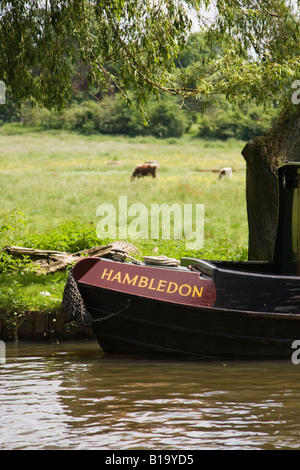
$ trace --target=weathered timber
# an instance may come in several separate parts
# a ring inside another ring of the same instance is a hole
[[[132,244],[122,241],[116,241],[109,244],[95,247],[73,253],[62,252],[51,250],[44,250],[31,248],[12,246],[5,246],[2,251],[14,257],[19,258],[27,257],[36,266],[38,274],[51,273],[67,268],[66,267],[75,263],[84,257],[91,256],[111,258],[118,252],[134,255],[138,255],[138,249]]]

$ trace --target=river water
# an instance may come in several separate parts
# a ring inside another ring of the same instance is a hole
[[[120,451],[157,450],[190,451],[222,449],[234,450],[279,449],[291,450],[300,448],[300,366],[287,361],[240,362],[236,361],[185,361],[157,358],[110,357],[103,354],[95,341],[53,344],[9,343],[5,345],[5,354],[0,362],[0,450],[116,450]]]

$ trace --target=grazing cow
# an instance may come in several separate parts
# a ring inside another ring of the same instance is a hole
[[[219,179],[223,178],[224,177],[228,177],[230,180],[232,177],[232,168],[230,167],[225,167],[221,169],[219,173]]]
[[[146,162],[142,164],[137,165],[133,172],[131,176],[131,180],[149,175],[151,175],[154,179],[157,175],[158,170],[159,166],[158,163],[153,161],[154,162]]]

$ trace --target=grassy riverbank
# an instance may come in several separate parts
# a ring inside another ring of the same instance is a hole
[[[186,239],[174,240],[171,232],[170,239],[154,239],[129,239],[144,255],[163,254],[178,258],[188,255],[209,258],[246,258],[247,236],[247,224],[245,190],[245,163],[240,153],[245,143],[238,141],[207,141],[188,136],[183,138],[162,140],[151,137],[130,138],[93,135],[87,136],[58,131],[43,132],[19,126],[6,125],[0,135],[0,183],[1,191],[0,224],[1,249],[5,244],[73,252],[89,247],[108,243],[112,239],[106,236],[97,239],[96,227],[101,219],[96,209],[103,204],[111,204],[118,211],[120,196],[126,196],[128,207],[139,202],[150,211],[151,205],[164,203],[168,205],[204,204],[204,247],[192,252],[186,248]],[[4,317],[18,321],[27,312],[34,310],[50,311],[59,307],[66,276],[64,272],[38,277],[29,268],[6,259],[0,275],[0,310],[3,324]],[[131,182],[130,176],[136,164],[155,159],[160,164],[159,177],[155,180],[149,177]],[[235,169],[232,180],[218,180],[218,174],[207,170],[218,169],[228,165]]]

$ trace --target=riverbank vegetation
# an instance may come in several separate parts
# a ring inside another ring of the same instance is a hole
[[[245,167],[241,152],[244,142],[230,139],[215,141],[196,138],[192,134],[179,138],[160,139],[150,136],[131,137],[120,136],[86,135],[59,130],[44,131],[26,128],[21,124],[6,124],[0,136],[1,145],[0,166],[1,200],[0,215],[0,238],[1,248],[10,245],[69,252],[74,252],[113,241],[109,236],[97,237],[97,226],[102,219],[97,213],[97,208],[105,203],[119,209],[120,196],[127,197],[128,208],[136,203],[140,203],[150,211],[151,204],[179,204],[204,205],[204,247],[195,251],[187,250],[185,239],[174,240],[172,229],[169,239],[163,239],[161,231],[158,239],[140,238],[127,240],[136,246],[142,256],[162,254],[177,258],[188,255],[216,259],[224,258],[247,259],[247,224],[245,190]],[[50,311],[59,308],[67,275],[66,271],[45,275],[36,275],[29,259],[17,259],[2,252],[0,256],[0,301],[1,321],[16,325],[31,311]],[[136,164],[148,160],[158,160],[159,166],[159,178],[146,177],[131,182],[130,176]],[[234,169],[232,179],[218,179],[218,169],[229,165]]]

